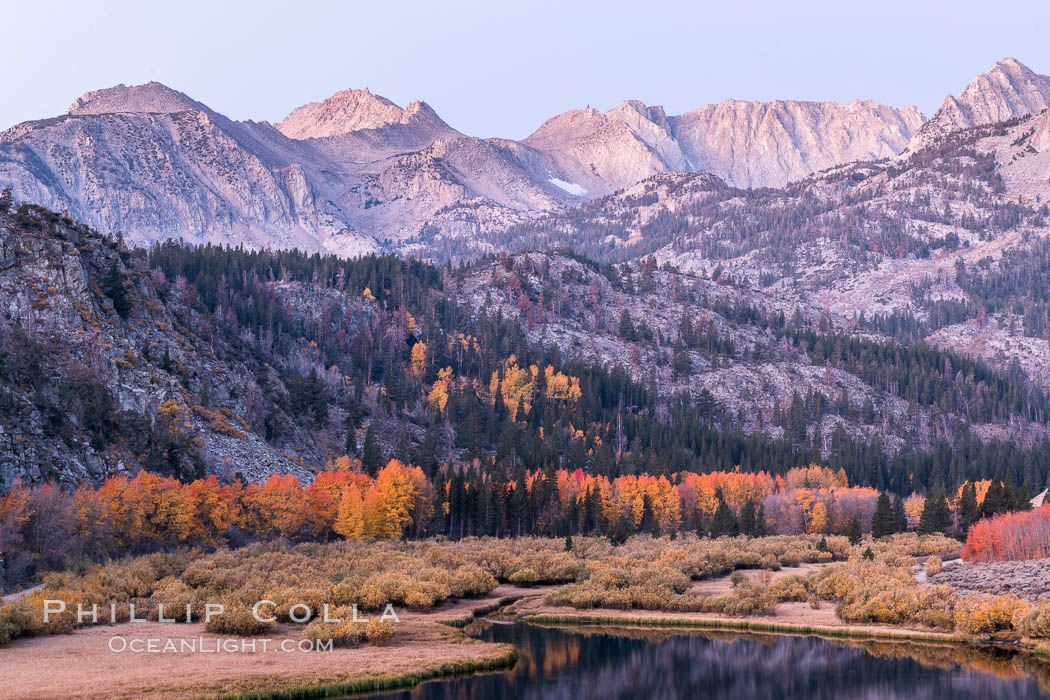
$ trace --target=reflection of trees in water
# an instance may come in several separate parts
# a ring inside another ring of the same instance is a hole
[[[948,671],[959,668],[983,674],[991,674],[1003,680],[1017,680],[1031,677],[1037,680],[1041,692],[1050,694],[1050,662],[1029,654],[1003,649],[910,642],[858,641],[831,639],[825,642],[844,649],[861,649],[871,656],[884,659],[916,661],[923,666]],[[686,631],[670,628],[625,627],[619,628],[578,626],[559,628],[564,632],[581,637],[614,636],[654,643],[658,643],[686,635],[697,636],[730,644],[742,639],[772,646],[785,635],[780,635],[711,630]]]
[[[1009,680],[1031,677],[1037,680],[1041,693],[1050,694],[1050,662],[1029,654],[996,649],[987,649],[965,646],[949,646],[918,644],[899,644],[883,642],[853,643],[861,647],[869,654],[880,658],[895,659],[907,658],[917,660],[924,666],[947,670],[959,667]]]
[[[1046,689],[1047,664],[1027,655],[983,652],[974,648],[867,642],[854,643],[813,638],[727,632],[644,629],[547,628],[525,625],[497,625],[484,630],[483,638],[517,645],[521,660],[511,672],[424,685],[402,696],[435,700],[487,700],[501,697],[573,700],[624,700],[643,697],[666,698],[718,697],[745,698],[912,698],[936,700],[943,697],[1008,698],[1035,697],[1036,685],[1026,674],[1035,675]]]

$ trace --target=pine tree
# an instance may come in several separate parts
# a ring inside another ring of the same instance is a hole
[[[855,515],[850,521],[847,529],[846,534],[849,539],[850,544],[854,546],[858,545],[862,539],[862,530],[860,522],[858,518]]]
[[[372,476],[374,476],[382,466],[383,458],[381,448],[377,440],[373,426],[370,424],[366,431],[362,452],[362,466],[365,472]]]
[[[620,337],[625,340],[632,341],[636,339],[636,331],[629,312],[626,308],[622,312],[620,317],[618,330]]]
[[[712,518],[711,529],[711,537],[715,538],[723,536],[734,536],[739,534],[739,525],[734,515],[720,492],[718,493],[718,505]]]
[[[741,533],[748,536],[757,536],[758,525],[757,524],[757,515],[754,500],[748,499],[744,506],[742,507],[739,520],[740,528]]]
[[[696,531],[697,537],[701,539],[710,536],[710,532],[708,528],[705,520],[703,511],[698,508],[696,515],[696,523],[697,521]]]
[[[877,539],[894,534],[897,530],[896,522],[890,500],[887,494],[884,492],[879,494],[872,522],[872,536]]]
[[[312,416],[314,427],[318,429],[326,427],[329,421],[329,411],[327,387],[323,381],[319,377],[315,369],[312,369],[307,381],[307,394],[309,401],[309,408]]]
[[[688,376],[691,372],[692,368],[690,355],[683,342],[679,341],[675,346],[672,364],[673,373],[677,377],[683,377]]]
[[[965,539],[971,526],[980,518],[980,510],[977,502],[976,489],[973,481],[968,481],[964,484],[959,501],[957,510],[958,516],[958,525],[957,536],[961,539]]]
[[[117,314],[123,319],[127,319],[131,310],[131,305],[118,265],[116,257],[113,261],[108,274],[103,284],[104,293],[110,298]]]
[[[1011,511],[1027,511],[1032,509],[1030,493],[1026,485],[1020,485],[1011,489]]]
[[[907,532],[908,528],[908,524],[907,515],[903,500],[899,494],[895,494],[892,505],[895,528],[895,532]]]
[[[619,546],[625,543],[631,534],[631,525],[625,516],[621,516],[613,527],[608,536],[610,543],[614,546]]]
[[[1008,511],[1008,497],[1002,482],[997,479],[993,479],[990,484],[986,492],[984,499],[981,504],[981,515],[984,517],[991,517]]]
[[[642,516],[639,529],[640,532],[646,532],[659,537],[659,524],[654,511],[651,496],[647,493],[643,495],[643,505]]]
[[[939,532],[944,533],[949,531],[952,525],[952,516],[944,495],[939,486],[935,487],[934,491],[927,496],[920,519],[919,532],[926,534]]]

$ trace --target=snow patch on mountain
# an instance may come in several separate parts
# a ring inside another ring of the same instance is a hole
[[[578,184],[561,180],[557,178],[550,178],[549,182],[567,193],[577,196],[583,196],[587,194],[587,189]]]

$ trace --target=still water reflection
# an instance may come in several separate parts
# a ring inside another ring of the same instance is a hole
[[[489,641],[514,643],[521,659],[511,671],[426,683],[412,690],[377,697],[419,700],[494,700],[499,698],[587,700],[702,698],[877,698],[1050,698],[1050,666],[1027,655],[945,647],[875,643],[853,644],[810,637],[772,636],[637,630],[557,629],[521,624],[476,623],[474,635]]]

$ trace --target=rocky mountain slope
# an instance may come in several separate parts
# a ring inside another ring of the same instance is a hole
[[[661,107],[648,107],[637,101],[626,102],[603,114],[592,108],[561,114],[544,124],[524,142],[550,155],[570,178],[594,194],[608,194],[654,174],[671,171],[714,173],[729,184],[740,187],[778,187],[832,166],[853,161],[891,157],[901,152],[922,123],[922,116],[914,106],[900,110],[866,101],[846,105],[827,102],[775,101],[766,103],[729,100],[681,115],[668,117]]]
[[[353,230],[342,221],[342,212],[316,183],[323,163],[309,146],[282,137],[267,125],[236,123],[157,83],[129,88],[123,86],[86,95],[75,102],[65,116],[21,124],[0,134],[0,181],[12,189],[16,198],[65,212],[107,232],[123,232],[131,243],[146,244],[173,237],[188,241],[302,248],[356,255],[376,247],[373,238]]]
[[[710,173],[739,188],[781,187],[829,167],[893,157],[904,149],[954,129],[1026,114],[1046,105],[1047,80],[1008,58],[948,103],[925,128],[916,108],[897,109],[865,101],[843,104],[781,100],[765,103],[729,100],[673,117],[661,108],[630,100],[604,113],[590,107],[555,116],[522,142],[466,136],[444,122],[424,101],[403,108],[366,90],[347,90],[296,109],[275,126],[265,122],[234,122],[187,96],[156,83],[95,91],[78,98],[63,116],[17,125],[0,134],[0,186],[10,186],[16,200],[38,203],[143,245],[173,236],[190,241],[281,247],[355,255],[382,248],[436,258],[467,256],[492,250],[484,241],[493,234],[635,185],[646,177],[669,172]]]
[[[921,340],[983,360],[1044,387],[1050,386],[1046,276],[1050,228],[1050,135],[1050,111],[1036,115],[952,132],[930,145],[897,158],[837,167],[780,190],[750,191],[732,188],[713,176],[672,173],[654,176],[622,192],[510,230],[490,244],[497,247],[566,245],[604,261],[638,260],[652,254],[658,262],[718,279],[730,279],[773,296],[846,319],[855,329],[912,341]]]
[[[521,320],[531,342],[557,349],[563,358],[626,367],[638,381],[651,383],[666,395],[682,394],[727,414],[720,419],[745,431],[818,442],[824,452],[845,435],[866,443],[877,437],[889,452],[918,446],[926,450],[961,429],[987,439],[1009,439],[1025,444],[1038,444],[1050,434],[1042,416],[1037,421],[1017,415],[996,419],[967,412],[965,398],[953,406],[912,395],[905,385],[875,379],[885,373],[907,374],[909,349],[876,332],[859,332],[851,318],[742,284],[658,268],[652,262],[611,268],[560,255],[529,253],[473,267],[450,290],[476,310]],[[861,358],[882,352],[897,358],[877,370]],[[859,343],[855,359],[842,347],[825,357],[817,348]],[[804,415],[788,417],[795,409]]]
[[[1050,76],[1039,75],[1013,58],[1005,58],[994,65],[991,70],[978,76],[958,95],[949,95],[939,109],[922,127],[916,135],[911,148],[916,149],[924,146],[954,130],[1004,121],[1038,113],[1050,106]]]
[[[199,302],[196,288],[150,267],[140,251],[134,253],[91,229],[47,210],[25,207],[10,211],[0,202],[0,484],[9,486],[17,476],[33,480],[96,481],[109,474],[137,470],[140,466],[186,478],[207,473],[256,479],[278,472],[310,477],[303,464],[318,465],[334,452],[329,438],[296,403],[305,379],[341,388],[343,378],[328,376],[320,351],[304,342],[281,349],[272,332],[258,339],[230,333],[221,308],[215,313]],[[340,316],[336,329],[352,334],[375,319],[374,307],[365,301],[288,279],[264,281],[265,292],[292,319],[304,322],[322,309]]]

